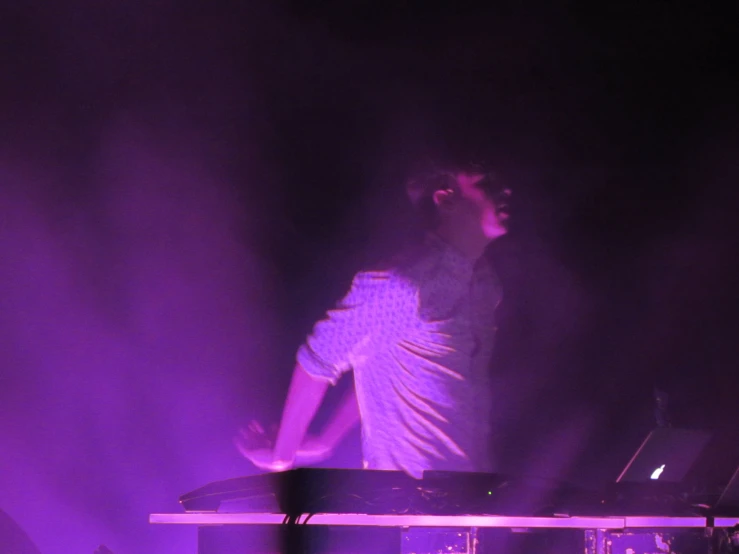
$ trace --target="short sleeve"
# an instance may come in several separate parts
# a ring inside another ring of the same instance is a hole
[[[387,272],[361,272],[355,276],[349,291],[333,310],[328,311],[325,318],[317,323],[303,346],[298,350],[297,361],[309,375],[335,383],[343,373],[355,367],[379,349],[387,348],[398,336],[405,322],[407,313],[407,297],[397,279]]]

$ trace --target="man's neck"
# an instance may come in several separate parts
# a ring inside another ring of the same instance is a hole
[[[473,263],[483,256],[485,250],[491,241],[483,237],[477,238],[472,240],[468,237],[463,237],[448,227],[441,225],[434,233],[448,245],[456,250]]]

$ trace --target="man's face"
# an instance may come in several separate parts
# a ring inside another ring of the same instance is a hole
[[[457,179],[460,197],[456,200],[455,218],[460,226],[467,229],[468,233],[479,234],[490,241],[508,233],[510,189],[503,187],[492,177],[481,174],[458,174]]]

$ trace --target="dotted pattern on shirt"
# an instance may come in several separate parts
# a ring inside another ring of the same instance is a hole
[[[476,266],[436,238],[431,237],[416,256],[386,271],[362,272],[357,275],[348,294],[316,327],[298,352],[298,361],[309,374],[335,382],[343,372],[354,369],[363,429],[363,451],[366,467],[380,469],[399,469],[419,478],[424,469],[471,471],[486,470],[486,435],[491,399],[488,388],[488,365],[495,338],[495,310],[501,298],[500,285],[493,270],[483,261]]]

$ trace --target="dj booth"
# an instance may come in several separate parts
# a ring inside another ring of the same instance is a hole
[[[614,487],[604,492],[594,492],[547,480],[474,473],[426,472],[420,481],[399,472],[326,469],[301,469],[215,482],[180,497],[185,513],[151,514],[150,523],[198,526],[198,554],[248,553],[253,554],[498,554],[519,553],[654,554],[739,553],[739,511],[717,511],[687,503],[674,491],[671,483],[651,482],[638,487]]]

